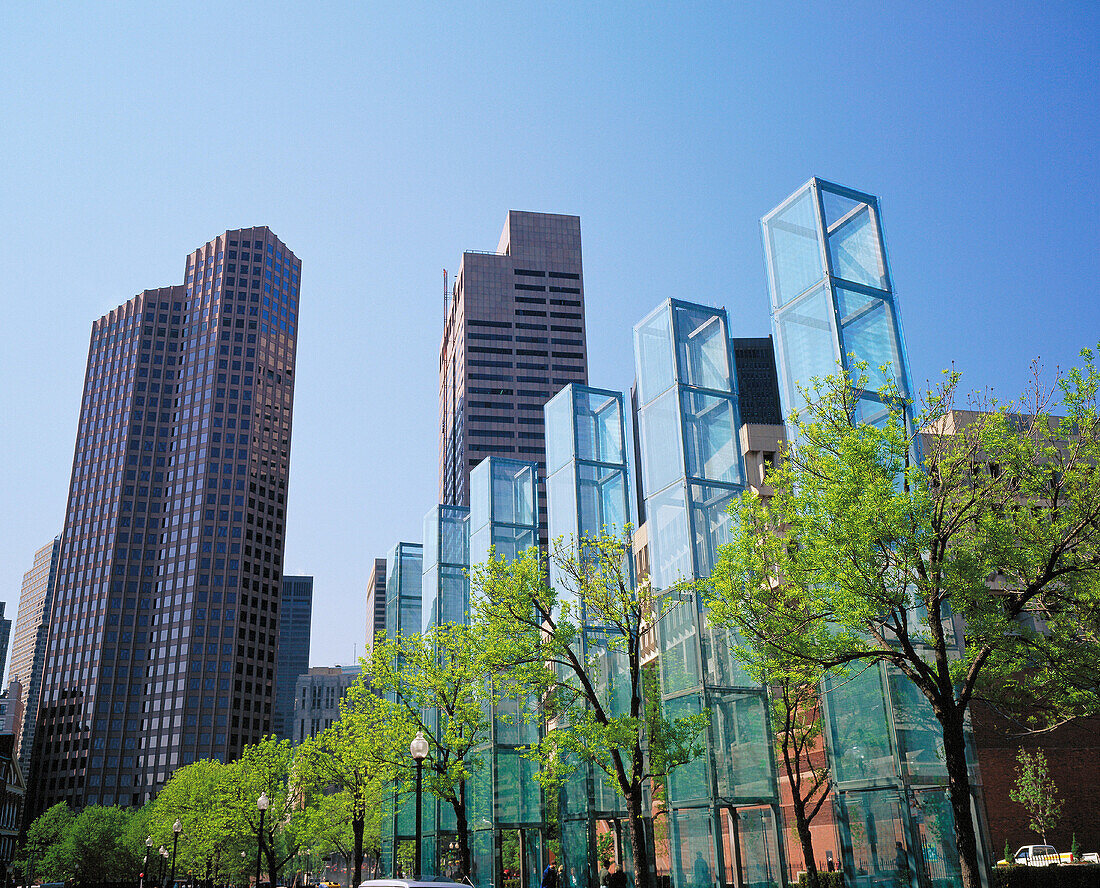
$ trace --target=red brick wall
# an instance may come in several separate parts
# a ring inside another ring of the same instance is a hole
[[[1013,851],[1021,845],[1037,843],[1042,840],[1029,829],[1027,811],[1008,797],[1016,778],[1016,756],[1019,749],[1043,749],[1064,805],[1059,824],[1046,838],[1060,851],[1069,851],[1074,832],[1082,851],[1100,851],[1100,718],[1078,719],[1047,734],[1020,737],[1012,735],[1012,727],[976,702],[972,707],[973,724],[991,839],[997,859],[1002,855],[1006,840]]]

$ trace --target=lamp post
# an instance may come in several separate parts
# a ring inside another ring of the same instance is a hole
[[[414,875],[419,875],[422,871],[421,855],[422,851],[422,768],[424,759],[428,756],[429,746],[422,732],[419,730],[410,744],[410,753],[416,764],[415,842]]]
[[[158,852],[162,858],[161,869],[161,885],[163,886],[165,882],[165,877],[167,874],[168,850],[163,845],[159,847]]]
[[[153,841],[151,837],[147,837],[145,841],[146,851],[143,860],[141,876],[139,882],[139,888],[144,888],[145,880],[145,874],[147,869],[149,856],[152,847]]]
[[[258,837],[257,862],[257,874],[256,883],[258,888],[261,880],[261,872],[263,841],[264,818],[269,805],[269,799],[263,791],[257,800],[257,806],[260,813]]]
[[[177,854],[178,841],[182,828],[181,821],[177,818],[173,825],[173,847],[172,852],[171,875],[169,884],[169,888],[174,888]]]

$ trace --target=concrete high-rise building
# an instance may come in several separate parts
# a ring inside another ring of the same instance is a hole
[[[35,552],[33,567],[24,574],[15,626],[10,675],[19,679],[22,689],[23,720],[21,728],[16,737],[16,753],[25,776],[30,774],[30,753],[32,748],[48,630],[48,618],[52,603],[61,539],[60,535]]]
[[[74,805],[140,805],[154,794],[176,767],[201,758],[228,760],[272,730],[293,400],[300,262],[268,228],[228,230],[187,256],[182,284],[141,293],[93,323],[35,734],[31,814],[62,800]]]
[[[375,558],[368,581],[366,597],[366,619],[365,656],[368,656],[374,645],[375,640],[384,636],[386,627],[386,574],[387,560],[383,558]]]
[[[547,401],[569,383],[587,384],[587,363],[580,227],[578,216],[510,211],[495,253],[466,252],[445,306],[440,362],[440,502],[469,507],[469,471],[489,455],[535,461],[545,476],[545,441],[542,408]],[[544,505],[540,507],[540,532],[545,544],[547,523]],[[546,501],[540,480],[540,504]]]
[[[4,616],[4,612],[6,606],[5,602],[0,601],[0,679],[2,679],[4,663],[6,664],[12,626],[12,621]]]
[[[340,703],[348,689],[358,678],[360,671],[359,667],[337,667],[311,667],[298,677],[292,690],[292,708],[289,719],[289,734],[287,738],[297,745],[327,729],[340,718]]]
[[[272,733],[283,739],[292,739],[295,686],[299,676],[307,672],[309,667],[313,582],[313,576],[284,576],[279,611],[279,643],[276,676],[275,706]]]

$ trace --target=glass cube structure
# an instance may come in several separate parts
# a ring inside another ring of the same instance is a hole
[[[865,363],[868,376],[853,422],[879,424],[889,413],[877,390],[891,382],[902,399],[907,424],[912,427],[910,376],[884,238],[877,197],[813,178],[762,219],[762,224],[783,405],[786,416],[805,411],[811,380]],[[936,723],[927,700],[893,668],[877,663],[855,674],[825,680],[822,689],[834,806],[846,883],[853,887],[908,883],[916,888],[961,884],[951,808],[946,802],[947,775]],[[982,846],[988,847],[980,797],[980,780],[971,756],[974,813]]]
[[[490,714],[490,741],[480,751],[483,765],[466,788],[470,795],[468,816],[472,862],[472,880],[478,888],[503,884],[502,851],[505,832],[518,832],[522,882],[519,888],[538,888],[545,859],[545,827],[543,794],[537,779],[538,765],[524,756],[523,749],[539,741],[541,728],[537,718],[530,718],[537,712],[536,700],[503,698]],[[471,565],[486,563],[491,552],[511,561],[539,542],[538,463],[490,456],[470,470],[469,552]]]
[[[422,600],[423,546],[418,543],[401,542],[396,545],[387,558],[386,589],[386,633],[389,638],[420,633],[422,624]],[[381,860],[384,873],[396,873],[399,842],[415,842],[415,799],[413,794],[399,792],[396,786],[383,802],[385,807],[381,828]]]
[[[636,424],[649,543],[650,583],[672,599],[658,629],[662,705],[667,718],[709,712],[710,720],[704,755],[671,771],[667,787],[669,863],[672,888],[746,883],[751,879],[786,884],[778,793],[766,691],[740,668],[730,636],[710,623],[699,592],[678,590],[678,581],[709,577],[729,533],[728,507],[745,490],[735,372],[726,311],[670,299],[635,326]]]
[[[573,384],[563,389],[545,405],[549,531],[552,548],[560,545],[579,561],[585,558],[584,541],[604,534],[621,539],[629,520],[629,485],[623,399],[620,393]],[[588,763],[565,760],[573,769],[558,793],[562,852],[570,886],[594,885],[598,869],[596,846],[597,823],[603,821],[620,837],[626,812],[624,801],[602,770]],[[550,564],[550,579],[579,629],[578,647],[605,709],[615,716],[629,714],[631,691],[624,636],[589,615],[554,561]],[[623,569],[633,589],[633,563],[628,549]],[[620,859],[628,859],[630,848],[624,841]],[[562,676],[567,682],[573,676],[563,670]]]
[[[868,379],[860,397],[858,422],[883,422],[886,412],[878,390],[891,381],[902,398],[910,398],[911,388],[899,316],[888,263],[877,197],[813,178],[763,219],[763,233],[782,396],[785,410],[800,412],[806,405],[804,390],[812,388],[812,379],[836,373],[840,367],[851,372],[857,362],[865,362]]]

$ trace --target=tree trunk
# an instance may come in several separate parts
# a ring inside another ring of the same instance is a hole
[[[276,859],[276,853],[274,845],[273,836],[271,841],[264,840],[264,855],[267,859],[269,880],[271,888],[275,888],[278,884],[278,867]]]
[[[646,840],[645,821],[642,810],[642,793],[640,780],[635,780],[626,799],[629,815],[630,841],[634,859],[636,888],[655,888],[654,876]]]
[[[954,818],[954,832],[959,859],[963,888],[980,888],[982,883],[977,851],[977,838],[971,811],[971,789],[965,751],[965,738],[962,713],[952,713],[941,719],[945,758],[949,782],[949,796]]]
[[[365,813],[363,814],[357,814],[353,817],[352,824],[354,840],[353,854],[354,864],[354,881],[350,888],[358,888],[362,880],[362,866],[364,854],[363,843],[363,837],[365,825]]]
[[[806,815],[805,804],[804,800],[799,799],[796,792],[793,802],[796,824],[796,828],[804,860],[808,888],[818,888],[818,873],[809,820]]]
[[[456,829],[459,851],[461,875],[467,878],[471,878],[471,866],[470,851],[468,839],[468,828],[465,804],[452,804],[456,815]]]

